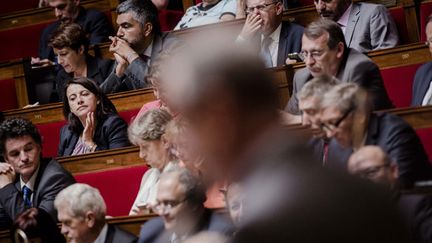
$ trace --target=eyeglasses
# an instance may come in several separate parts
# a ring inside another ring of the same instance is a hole
[[[390,163],[380,165],[371,167],[360,171],[356,171],[355,174],[363,178],[375,178],[377,175],[382,169],[390,166]]]
[[[299,54],[300,59],[304,62],[306,58],[314,58],[312,59],[317,60],[321,58],[325,52],[325,50],[318,50],[310,52],[306,51],[301,51]]]
[[[354,111],[354,108],[352,107],[346,111],[343,115],[343,116],[339,118],[336,122],[332,123],[322,123],[320,124],[320,128],[325,131],[329,131],[327,132],[333,131],[337,128],[338,128],[342,121],[346,119],[351,112]]]
[[[274,2],[265,4],[258,5],[253,7],[247,7],[245,10],[246,13],[248,14],[253,13],[256,8],[258,11],[262,11],[267,7],[278,3],[278,1]]]
[[[178,201],[173,200],[167,201],[156,202],[158,203],[152,207],[153,211],[154,211],[157,213],[161,213],[169,211],[178,206],[187,200],[185,197],[185,199]]]

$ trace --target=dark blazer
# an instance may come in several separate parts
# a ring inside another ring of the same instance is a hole
[[[430,62],[423,64],[416,72],[413,84],[412,97],[411,106],[421,106],[425,95],[427,91],[432,80],[432,62]]]
[[[284,65],[289,53],[300,52],[301,50],[301,42],[304,28],[298,24],[292,23],[288,21],[283,21],[282,23],[278,49],[277,66],[281,66]]]
[[[137,242],[137,237],[134,235],[117,227],[113,225],[108,224],[108,229],[106,238],[105,243],[133,243]]]
[[[91,45],[109,41],[108,37],[114,33],[112,26],[110,22],[107,18],[105,14],[99,11],[91,9],[87,10],[80,6],[80,11],[75,21],[78,24],[83,27],[84,31],[89,35],[89,40]],[[47,58],[53,61],[55,60],[55,57],[52,48],[48,47],[48,43],[50,39],[52,34],[60,25],[61,21],[57,20],[57,21],[46,27],[42,32],[39,45],[39,57],[42,59]]]
[[[150,83],[146,80],[146,76],[149,74],[150,68],[146,61],[141,58],[137,58],[131,63],[129,65],[126,69],[123,76],[119,77],[115,74],[115,70],[117,63],[115,63],[114,67],[111,73],[107,78],[100,86],[104,93],[108,94],[118,92],[132,90],[149,87]],[[152,46],[152,53],[150,58],[151,62],[155,61],[162,51],[171,49],[173,46],[179,42],[179,39],[175,37],[170,33],[163,33],[160,35],[155,35]]]
[[[41,159],[37,176],[34,187],[33,198],[33,206],[42,209],[51,215],[54,221],[57,222],[57,212],[54,207],[53,203],[56,196],[61,190],[76,182],[72,175],[61,166],[57,161],[49,159]],[[21,193],[20,179],[19,174],[16,178],[15,182],[7,185],[0,190],[0,212],[1,222],[13,221],[19,213],[21,213],[25,210],[24,205],[22,191]]]
[[[372,97],[374,110],[388,109],[393,107],[384,85],[378,66],[369,58],[365,55],[351,48],[345,49],[344,57],[339,68],[336,78],[343,82],[353,82],[367,90]],[[296,96],[297,92],[299,92],[306,83],[313,78],[307,67],[305,67],[295,73],[293,81],[293,89],[291,97],[285,109],[289,113],[297,115],[300,115],[300,111],[298,107],[298,100]]]
[[[93,139],[97,146],[96,151],[112,149],[113,148],[119,148],[129,146],[130,144],[127,133],[127,125],[125,121],[116,114],[110,114],[102,121],[98,121],[97,127]],[[69,125],[67,124],[61,128],[60,135],[60,142],[58,150],[58,157],[71,155],[79,138],[80,134],[76,134],[69,129]]]
[[[410,125],[405,122],[402,118],[388,113],[383,113],[379,114],[372,114],[369,121],[365,145],[375,145],[379,146],[388,153],[391,158],[398,164],[399,170],[399,180],[403,188],[407,188],[412,187],[414,182],[419,181],[432,179],[432,167],[429,162],[427,155],[420,140],[415,132]],[[333,159],[328,162],[340,165],[342,162],[346,166],[349,157],[352,153],[352,149],[342,148],[333,138],[329,146],[329,156],[331,155]]]
[[[195,231],[197,233],[203,231],[208,231],[217,232],[227,236],[231,236],[234,231],[234,227],[231,222],[222,216],[212,212],[208,209],[206,209],[201,220]],[[162,243],[169,242],[170,238],[172,234],[165,231],[163,219],[160,217],[153,219],[144,224],[140,232],[139,243]]]
[[[100,85],[109,75],[112,71],[114,61],[110,59],[105,59],[97,58],[89,55],[88,54],[86,58],[87,68],[87,77],[95,82]],[[58,101],[63,101],[64,87],[69,80],[73,79],[73,73],[67,73],[62,67],[57,74],[56,83],[54,87],[56,93],[58,97]]]

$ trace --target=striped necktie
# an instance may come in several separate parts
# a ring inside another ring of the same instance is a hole
[[[23,186],[22,191],[23,191],[23,195],[24,203],[25,208],[31,208],[32,206],[31,198],[32,190],[27,187],[28,186]]]

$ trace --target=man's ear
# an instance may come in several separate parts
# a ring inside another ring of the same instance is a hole
[[[75,6],[78,6],[80,4],[80,0],[72,0],[75,4]]]
[[[84,54],[84,48],[85,50],[84,45],[81,45],[78,50],[78,54],[80,54],[80,55]]]
[[[87,224],[87,225],[89,228],[93,228],[96,222],[95,215],[92,211],[88,211],[85,216],[85,220]]]
[[[337,58],[341,59],[343,56],[345,50],[345,46],[344,46],[343,42],[339,42],[337,45],[337,54],[336,52]]]
[[[161,137],[161,142],[164,148],[167,149],[169,148],[170,144],[168,139],[167,138],[166,134],[163,134]]]
[[[153,29],[153,25],[151,23],[147,22],[146,24],[145,22],[143,29],[144,27],[144,36],[146,37],[150,36],[151,32],[152,34]]]
[[[276,3],[276,15],[279,16],[283,13],[283,5],[281,1],[280,1]]]

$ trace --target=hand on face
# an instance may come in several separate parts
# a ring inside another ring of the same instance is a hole
[[[7,185],[11,183],[15,180],[16,175],[15,171],[11,165],[6,163],[0,163],[0,189]]]
[[[134,60],[140,56],[132,49],[127,41],[121,38],[117,37],[109,37],[112,42],[109,49],[111,53],[112,52],[113,52],[118,55],[129,63],[130,63]]]
[[[94,145],[93,138],[95,130],[95,117],[94,112],[89,112],[88,114],[87,112],[86,122],[83,133],[82,138],[83,142],[88,146],[92,146]]]
[[[247,16],[245,23],[239,36],[242,38],[246,40],[249,40],[257,35],[262,28],[263,22],[263,20],[260,15],[255,13],[252,13],[248,15]]]

